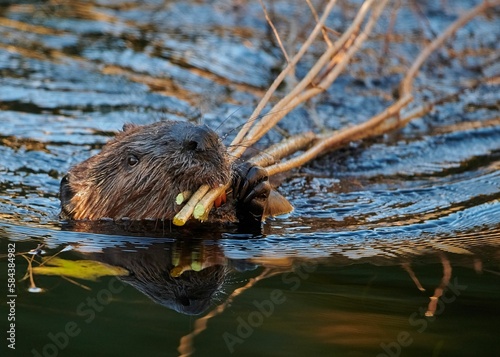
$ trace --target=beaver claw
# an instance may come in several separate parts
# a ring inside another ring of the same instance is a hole
[[[248,161],[237,166],[235,170],[235,175],[233,183],[233,197],[237,200],[236,209],[238,218],[241,223],[248,224],[256,224],[260,225],[264,211],[265,205],[271,191],[271,187],[268,178],[267,170],[259,166],[253,164]]]
[[[233,187],[234,188],[233,197],[244,203],[248,203],[255,198],[265,200],[269,196],[270,188],[267,171],[263,168],[252,164],[248,162],[246,162],[236,167],[236,175]]]

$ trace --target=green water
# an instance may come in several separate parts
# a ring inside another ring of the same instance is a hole
[[[400,258],[401,265],[391,258],[382,265],[363,263],[345,264],[337,258],[256,258],[249,260],[221,259],[226,268],[224,283],[213,297],[206,311],[197,316],[182,314],[155,302],[137,289],[115,277],[102,277],[95,281],[77,280],[84,288],[59,276],[34,275],[36,286],[46,291],[38,294],[28,292],[29,280],[16,282],[15,331],[15,355],[24,356],[112,356],[148,354],[152,356],[199,355],[237,355],[300,356],[306,354],[352,356],[448,356],[495,355],[498,348],[497,339],[500,289],[498,282],[498,251],[484,252],[483,257],[437,252],[430,252],[418,258]],[[166,265],[170,264],[171,245],[180,243],[158,239],[135,245],[123,237],[126,248],[119,248],[113,255],[123,254],[127,255],[148,254],[158,246],[164,250]],[[72,243],[77,251],[62,252],[58,257],[73,260],[100,256],[98,243],[87,240],[82,243]],[[452,269],[448,285],[439,299],[433,317],[424,316],[429,307],[430,298],[442,282],[445,265]],[[16,252],[25,252],[36,247],[38,238],[15,242]],[[27,261],[17,255],[16,262],[17,277],[21,278],[27,269]],[[425,291],[420,291],[402,265],[408,262]],[[207,241],[194,244],[193,250],[182,249],[188,255],[203,245],[217,250],[221,246]],[[6,261],[2,260],[2,286],[6,285]],[[5,252],[7,243],[15,241],[3,236],[1,249]],[[63,244],[45,251],[49,255],[62,249]],[[205,316],[206,329],[198,329]],[[4,329],[7,324],[6,313],[2,313]],[[235,296],[235,290],[242,287],[243,291]],[[217,306],[223,306],[222,311],[216,312]],[[479,260],[483,266],[478,270]]]

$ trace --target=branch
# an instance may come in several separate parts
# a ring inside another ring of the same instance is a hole
[[[254,111],[232,142],[230,146],[233,147],[240,144],[251,127],[256,125],[256,120],[259,116],[264,108],[268,103],[271,97],[279,86],[290,72],[294,69],[296,65],[311,45],[323,28],[327,18],[336,2],[336,0],[330,0],[326,7],[322,16],[317,24],[307,39],[296,54],[274,81],[259,103]],[[232,154],[238,157],[243,153],[244,149],[239,148],[232,151]]]
[[[500,5],[500,1],[491,2],[485,1],[463,15],[453,23],[438,37],[423,49],[419,56],[414,61],[410,69],[402,81],[400,89],[400,99],[381,113],[373,117],[366,122],[344,130],[339,131],[324,137],[308,150],[302,154],[290,160],[270,166],[267,169],[270,176],[282,172],[298,167],[324,153],[351,141],[355,141],[377,136],[395,129],[403,127],[411,120],[428,112],[432,109],[432,103],[423,105],[415,109],[402,118],[399,117],[400,111],[408,104],[412,101],[413,81],[419,70],[427,58],[437,49],[462,26],[489,8]]]
[[[331,45],[312,67],[305,77],[282,99],[271,109],[270,114],[258,121],[256,120],[278,86],[297,63],[316,37],[324,28],[324,24],[336,1],[331,0],[313,31],[299,51],[275,80],[259,104],[231,144],[231,155],[235,158],[241,156],[247,146],[251,146],[273,127],[289,112],[305,101],[326,90],[338,76],[369,35],[386,4],[387,0],[380,1],[368,0],[363,3],[351,25],[335,43]],[[383,111],[365,122],[346,129],[315,137],[311,135],[306,141],[287,146],[278,155],[273,145],[266,154],[255,157],[252,161],[267,167],[270,176],[300,166],[322,154],[346,143],[380,135],[384,133],[406,125],[410,120],[431,110],[432,104],[423,105],[409,113],[401,119],[400,113],[412,100],[413,81],[422,65],[435,50],[441,47],[446,40],[473,18],[490,8],[500,5],[500,0],[485,1],[463,15],[453,23],[438,37],[423,49],[410,68],[400,85],[400,99]],[[198,216],[203,217],[216,199],[229,185],[210,191],[196,207],[197,212],[203,212]],[[293,158],[281,163],[274,162],[301,149],[315,140],[315,142],[308,150]],[[364,31],[359,30],[370,9],[372,11],[364,27]],[[192,197],[188,204],[195,198]]]

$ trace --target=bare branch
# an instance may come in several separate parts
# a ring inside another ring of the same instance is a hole
[[[273,23],[269,16],[265,5],[263,2],[263,0],[259,0],[260,3],[264,13],[266,20],[270,26],[274,34],[287,63],[290,63],[290,60],[285,48],[284,47],[278,32],[277,32],[276,28]]]

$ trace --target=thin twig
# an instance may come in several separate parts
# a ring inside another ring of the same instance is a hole
[[[413,281],[417,287],[420,291],[425,291],[425,290],[419,281],[409,263],[403,263],[402,266],[404,270],[408,273],[410,277]]]
[[[378,72],[381,73],[383,66],[389,57],[388,57],[390,41],[396,21],[397,14],[401,6],[401,0],[397,0],[393,6],[391,13],[387,32],[386,32],[382,49],[382,55],[380,55]]]
[[[73,284],[82,288],[86,290],[92,291],[90,290],[93,290],[89,287],[74,280],[66,276],[62,275],[61,274],[61,278],[62,278]]]
[[[306,2],[317,24],[320,21],[317,12],[312,4],[310,0],[306,0]],[[323,39],[328,46],[331,47],[332,45],[332,43],[329,37],[328,36],[328,30],[324,25],[322,29]]]
[[[291,59],[289,63],[278,76],[274,81],[257,106],[254,111],[245,124],[241,129],[231,144],[232,147],[239,145],[251,127],[257,125],[255,118],[258,118],[265,106],[268,104],[271,97],[279,86],[283,81],[291,70],[293,70],[298,62],[309,48],[323,27],[329,14],[336,2],[336,0],[330,0],[326,7],[320,20],[315,27],[296,55]],[[231,151],[233,156],[240,157],[244,150],[236,149]],[[271,112],[276,112],[276,110],[272,110]]]
[[[484,1],[477,6],[466,12],[455,21],[449,27],[427,46],[424,49],[413,63],[402,82],[400,89],[400,97],[403,97],[411,92],[414,79],[422,65],[433,52],[442,46],[445,41],[449,38],[460,28],[475,17],[484,12],[491,7],[500,6],[500,0],[493,1]]]
[[[264,13],[266,20],[271,28],[277,41],[280,48],[285,58],[287,63],[290,63],[290,60],[285,48],[284,48],[283,44],[274,24],[270,18],[263,0],[259,0],[260,3]]]
[[[352,45],[348,46],[347,50],[341,54],[341,60],[336,65],[325,77],[319,84],[300,94],[293,98],[290,104],[294,107],[299,104],[306,101],[311,98],[328,89],[333,82],[345,68],[353,56],[367,38],[376,23],[381,12],[386,4],[387,0],[384,0],[379,2],[370,17],[363,32],[359,33]]]

